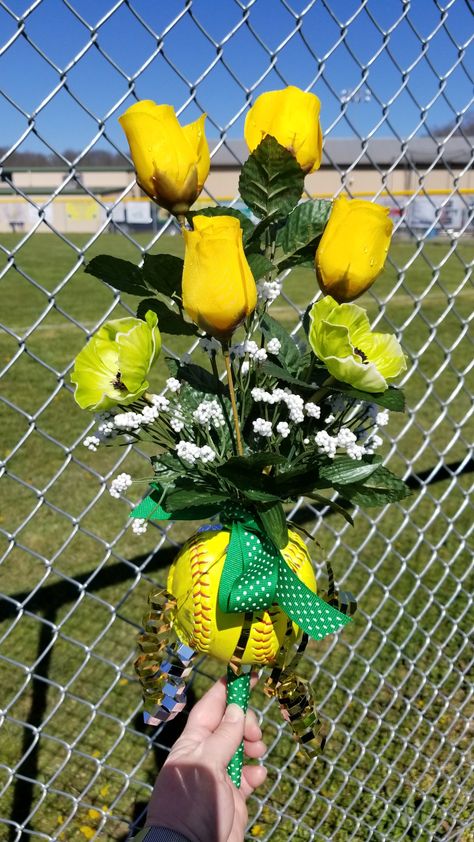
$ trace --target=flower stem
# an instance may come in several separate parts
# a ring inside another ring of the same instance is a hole
[[[230,360],[229,348],[228,344],[223,345],[223,353],[227,376],[234,423],[236,436],[236,442],[237,454],[241,457],[243,454],[243,449],[236,400],[234,388],[232,372]]]

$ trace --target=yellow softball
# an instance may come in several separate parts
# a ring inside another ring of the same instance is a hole
[[[218,589],[229,540],[230,533],[225,528],[217,532],[209,529],[196,533],[183,547],[171,566],[166,589],[175,597],[177,604],[173,618],[175,629],[180,639],[197,651],[210,654],[222,661],[229,662],[235,651],[240,639],[245,620],[245,613],[223,613],[218,607]],[[242,664],[272,664],[284,643],[287,649],[297,640],[300,633],[299,626],[289,621],[284,611],[276,604],[268,610],[257,610],[253,612],[247,641],[240,660]],[[316,581],[310,558],[305,545],[297,533],[290,531],[288,544],[282,551],[283,556],[299,579],[316,593]]]

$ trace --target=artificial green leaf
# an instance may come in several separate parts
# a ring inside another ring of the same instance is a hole
[[[371,393],[362,391],[354,388],[347,384],[334,380],[330,385],[329,392],[339,392],[356,399],[370,403],[374,403],[387,409],[393,411],[401,412],[405,411],[405,399],[403,391],[393,386],[389,386],[386,391],[379,393]]]
[[[275,268],[273,263],[264,255],[257,253],[248,253],[246,256],[255,281],[257,281],[266,275],[272,273]]]
[[[320,478],[319,473],[319,463],[318,454],[312,453],[308,453],[308,462],[309,466],[304,466],[300,468],[291,470],[272,478],[272,489],[278,494],[281,499],[287,499],[300,496],[315,489],[323,489],[331,487],[331,483],[324,478]]]
[[[264,373],[277,379],[283,382],[291,384],[301,389],[309,392],[313,392],[318,388],[318,384],[314,382],[310,383],[304,381],[290,374],[280,366],[269,361],[265,361],[260,368]]]
[[[227,467],[233,471],[251,470],[262,469],[268,466],[282,464],[286,463],[286,458],[280,454],[272,451],[261,451],[261,452],[245,456],[232,456],[222,467]]]
[[[278,549],[282,549],[288,545],[288,530],[285,513],[280,502],[276,502],[270,505],[259,507],[258,514],[265,530],[274,544]]]
[[[333,500],[329,499],[323,495],[321,495],[315,492],[312,492],[305,495],[306,497],[319,503],[324,506],[329,508],[336,513],[341,514],[348,523],[352,526],[354,526],[354,522],[349,512],[342,506]]]
[[[93,258],[87,265],[84,271],[88,274],[90,274],[111,286],[121,291],[134,295],[139,295],[148,294],[149,290],[145,283],[141,269],[131,262],[109,255],[100,255]]]
[[[243,496],[247,499],[252,502],[275,502],[280,500],[279,496],[273,493],[261,489],[249,488],[244,488],[246,489],[241,489]]]
[[[249,157],[242,168],[239,183],[239,191],[242,199],[260,219],[272,215],[275,219],[285,217],[297,204],[303,192],[305,174],[291,153],[279,144],[272,136],[268,135],[264,139]]]
[[[402,480],[395,476],[386,468],[379,465],[376,470],[363,483],[338,485],[334,483],[334,488],[342,497],[351,501],[352,503],[363,506],[377,506],[400,500],[410,495],[411,492],[407,485]]]
[[[224,395],[228,397],[228,388],[216,376],[199,365],[191,363],[181,364],[177,361],[171,374],[177,378],[185,381],[198,391],[214,395]],[[167,361],[171,371],[171,364]]]
[[[261,220],[253,229],[253,231],[246,235],[244,233],[244,249],[246,253],[256,251],[254,250],[260,251],[261,247],[262,236],[269,227],[274,228],[278,226],[277,215],[273,213]]]
[[[166,502],[165,506],[167,511],[176,512],[193,507],[194,511],[199,506],[200,508],[212,506],[217,512],[227,499],[223,492],[216,492],[200,491],[196,486],[192,489],[177,489],[166,495]]]
[[[147,311],[151,310],[157,314],[158,318],[158,327],[161,333],[177,335],[197,335],[197,327],[192,323],[184,320],[178,310],[172,310],[162,301],[156,298],[148,298],[141,301],[137,310],[137,317],[143,319]]]
[[[206,207],[197,211],[192,211],[185,215],[190,221],[195,215],[212,217],[217,216],[231,216],[239,220],[243,233],[244,240],[249,239],[253,234],[255,227],[250,218],[240,211],[234,208],[222,206],[216,206],[212,207]]]
[[[277,244],[282,250],[285,256],[277,261],[279,265],[301,252],[304,261],[308,258],[307,248],[313,242],[312,256],[313,261],[316,247],[315,242],[322,234],[331,210],[331,201],[319,199],[301,203],[290,213],[283,227],[278,231]]]
[[[379,465],[378,461],[368,462],[359,461],[352,459],[348,456],[340,456],[319,467],[319,473],[320,477],[327,480],[333,485],[340,485],[358,483],[363,481],[377,470]]]
[[[278,358],[283,361],[286,367],[291,374],[295,374],[299,368],[301,356],[301,352],[295,341],[282,325],[266,312],[261,318],[260,323],[260,327],[266,339],[276,338],[281,342],[281,347]]]
[[[162,254],[152,255],[146,254],[144,258],[144,262],[142,271],[145,282],[150,287],[163,295],[170,297],[176,296],[181,298],[181,289],[183,268],[184,262],[181,258],[168,254]]]

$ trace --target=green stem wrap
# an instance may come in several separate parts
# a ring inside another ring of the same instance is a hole
[[[229,666],[227,669],[227,704],[236,703],[246,714],[250,693],[250,672],[244,672],[239,675],[235,674]],[[240,788],[243,763],[244,745],[243,740],[232,758],[227,768],[228,773],[232,781],[237,788]]]

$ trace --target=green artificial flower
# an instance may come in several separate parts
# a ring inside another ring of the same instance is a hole
[[[406,370],[405,356],[397,339],[392,334],[372,333],[365,309],[351,303],[338,304],[331,296],[326,296],[312,306],[310,313],[311,325],[309,333],[309,340],[312,348],[317,357],[324,362],[330,374],[337,379],[363,391],[377,393],[385,391],[389,383]]]
[[[128,405],[142,395],[150,387],[146,377],[161,348],[161,336],[157,326],[158,320],[154,311],[146,311],[145,320],[129,317],[109,321],[104,324],[81,351],[76,358],[71,380],[76,386],[74,398],[81,408],[93,411],[110,409],[118,404]]]

